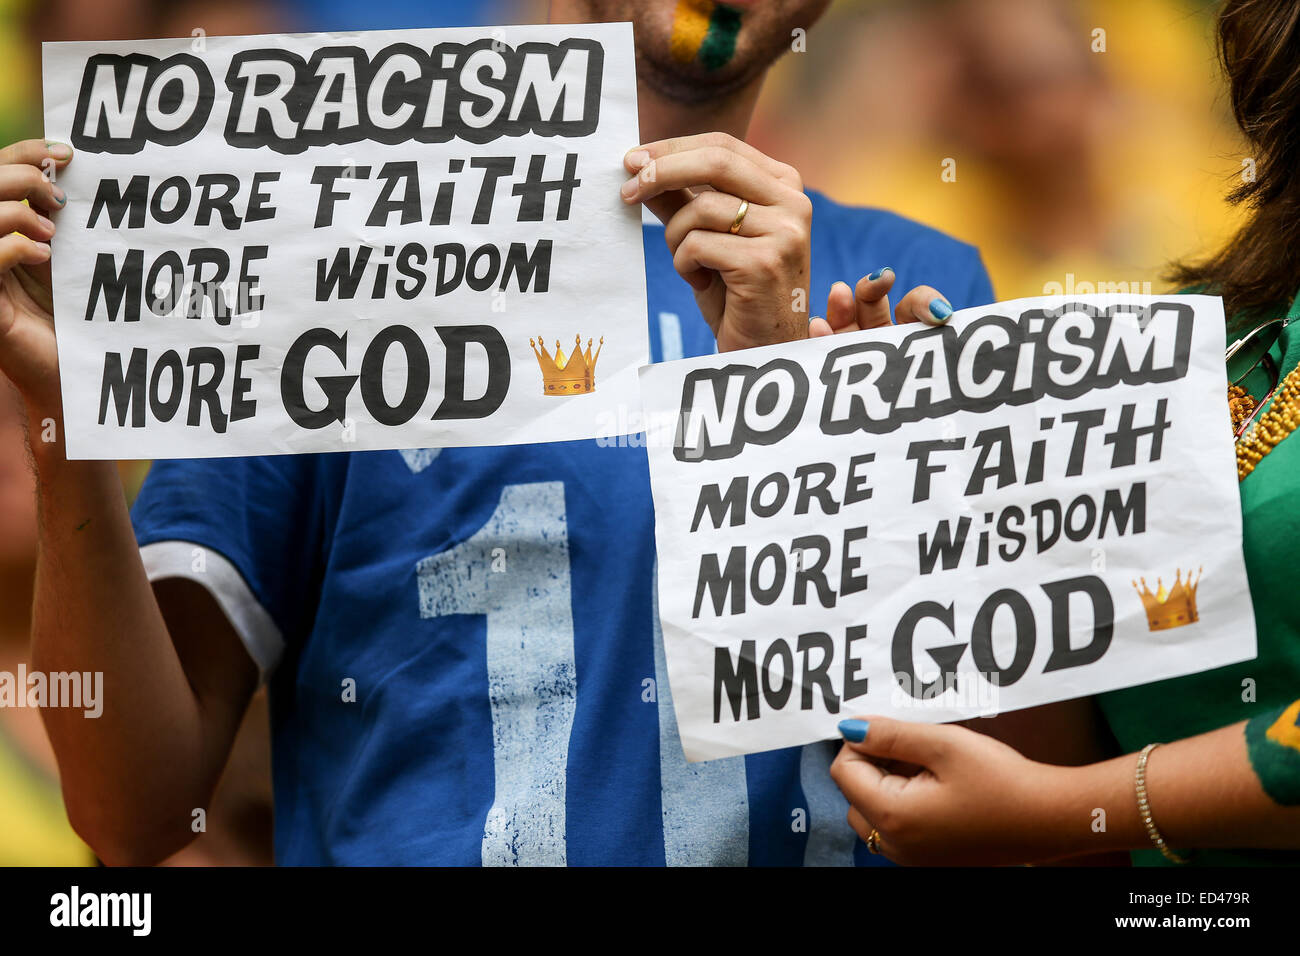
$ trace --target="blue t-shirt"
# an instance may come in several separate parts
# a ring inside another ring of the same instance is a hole
[[[276,857],[280,864],[877,864],[846,823],[847,805],[827,773],[837,748],[833,742],[687,765],[677,735],[656,610],[653,512],[645,450],[634,437],[550,444],[156,462],[132,512],[140,544],[190,541],[230,561],[279,632],[284,654],[270,677]],[[974,248],[886,212],[845,207],[813,194],[812,313],[821,314],[831,283],[893,265],[898,294],[920,283],[935,286],[958,308],[992,302],[990,283]],[[646,226],[644,233],[652,361],[709,353],[716,345],[686,283],[675,274],[660,226]]]

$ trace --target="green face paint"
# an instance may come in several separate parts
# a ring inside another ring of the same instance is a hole
[[[1268,796],[1281,806],[1300,806],[1300,699],[1288,706],[1253,718],[1246,725],[1247,752],[1252,766]]]
[[[736,42],[741,27],[741,14],[737,10],[718,4],[710,17],[708,30],[699,51],[700,62],[707,70],[716,70],[726,65],[735,54]]]

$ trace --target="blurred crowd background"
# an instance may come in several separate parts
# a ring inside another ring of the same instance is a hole
[[[1171,259],[1204,253],[1228,236],[1237,219],[1221,197],[1250,167],[1227,108],[1212,41],[1215,3],[1191,0],[837,0],[806,39],[806,47],[777,64],[761,99],[749,139],[763,151],[799,168],[807,184],[844,203],[884,207],[940,228],[981,248],[999,299],[1058,292],[1162,291],[1161,272]],[[0,143],[41,135],[40,43],[47,40],[97,40],[206,35],[483,25],[544,21],[546,0],[0,0]],[[58,796],[57,769],[35,710],[0,709],[0,865],[94,862],[67,825]],[[206,833],[171,863],[270,863],[271,807],[266,703],[260,695],[246,722],[208,816]],[[17,402],[0,388],[0,669],[14,673],[26,654],[36,515]],[[127,496],[136,492],[148,463],[121,463]],[[863,274],[889,263],[863,262]]]

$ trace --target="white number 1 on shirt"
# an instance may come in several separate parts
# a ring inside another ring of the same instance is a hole
[[[570,734],[575,713],[576,689],[570,572],[564,490],[561,481],[506,486],[493,516],[474,535],[450,550],[422,559],[417,566],[421,617],[467,614],[485,615],[488,686],[491,707],[495,777],[494,801],[486,819],[481,858],[484,865],[564,865],[566,857],[566,777]]]

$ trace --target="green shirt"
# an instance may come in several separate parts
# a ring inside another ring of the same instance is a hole
[[[1243,552],[1255,616],[1258,656],[1255,660],[1188,676],[1099,695],[1100,706],[1124,752],[1135,752],[1151,742],[1168,742],[1196,735],[1245,720],[1289,704],[1300,695],[1300,511],[1300,429],[1273,448],[1240,485],[1243,525]],[[1300,864],[1300,851],[1210,850],[1191,853],[1193,865]],[[1279,367],[1283,376],[1300,363],[1300,324],[1299,320],[1284,328],[1274,354],[1282,353]],[[1133,853],[1134,865],[1160,865],[1168,862],[1153,848]],[[1157,826],[1161,817],[1158,778],[1149,795]]]

